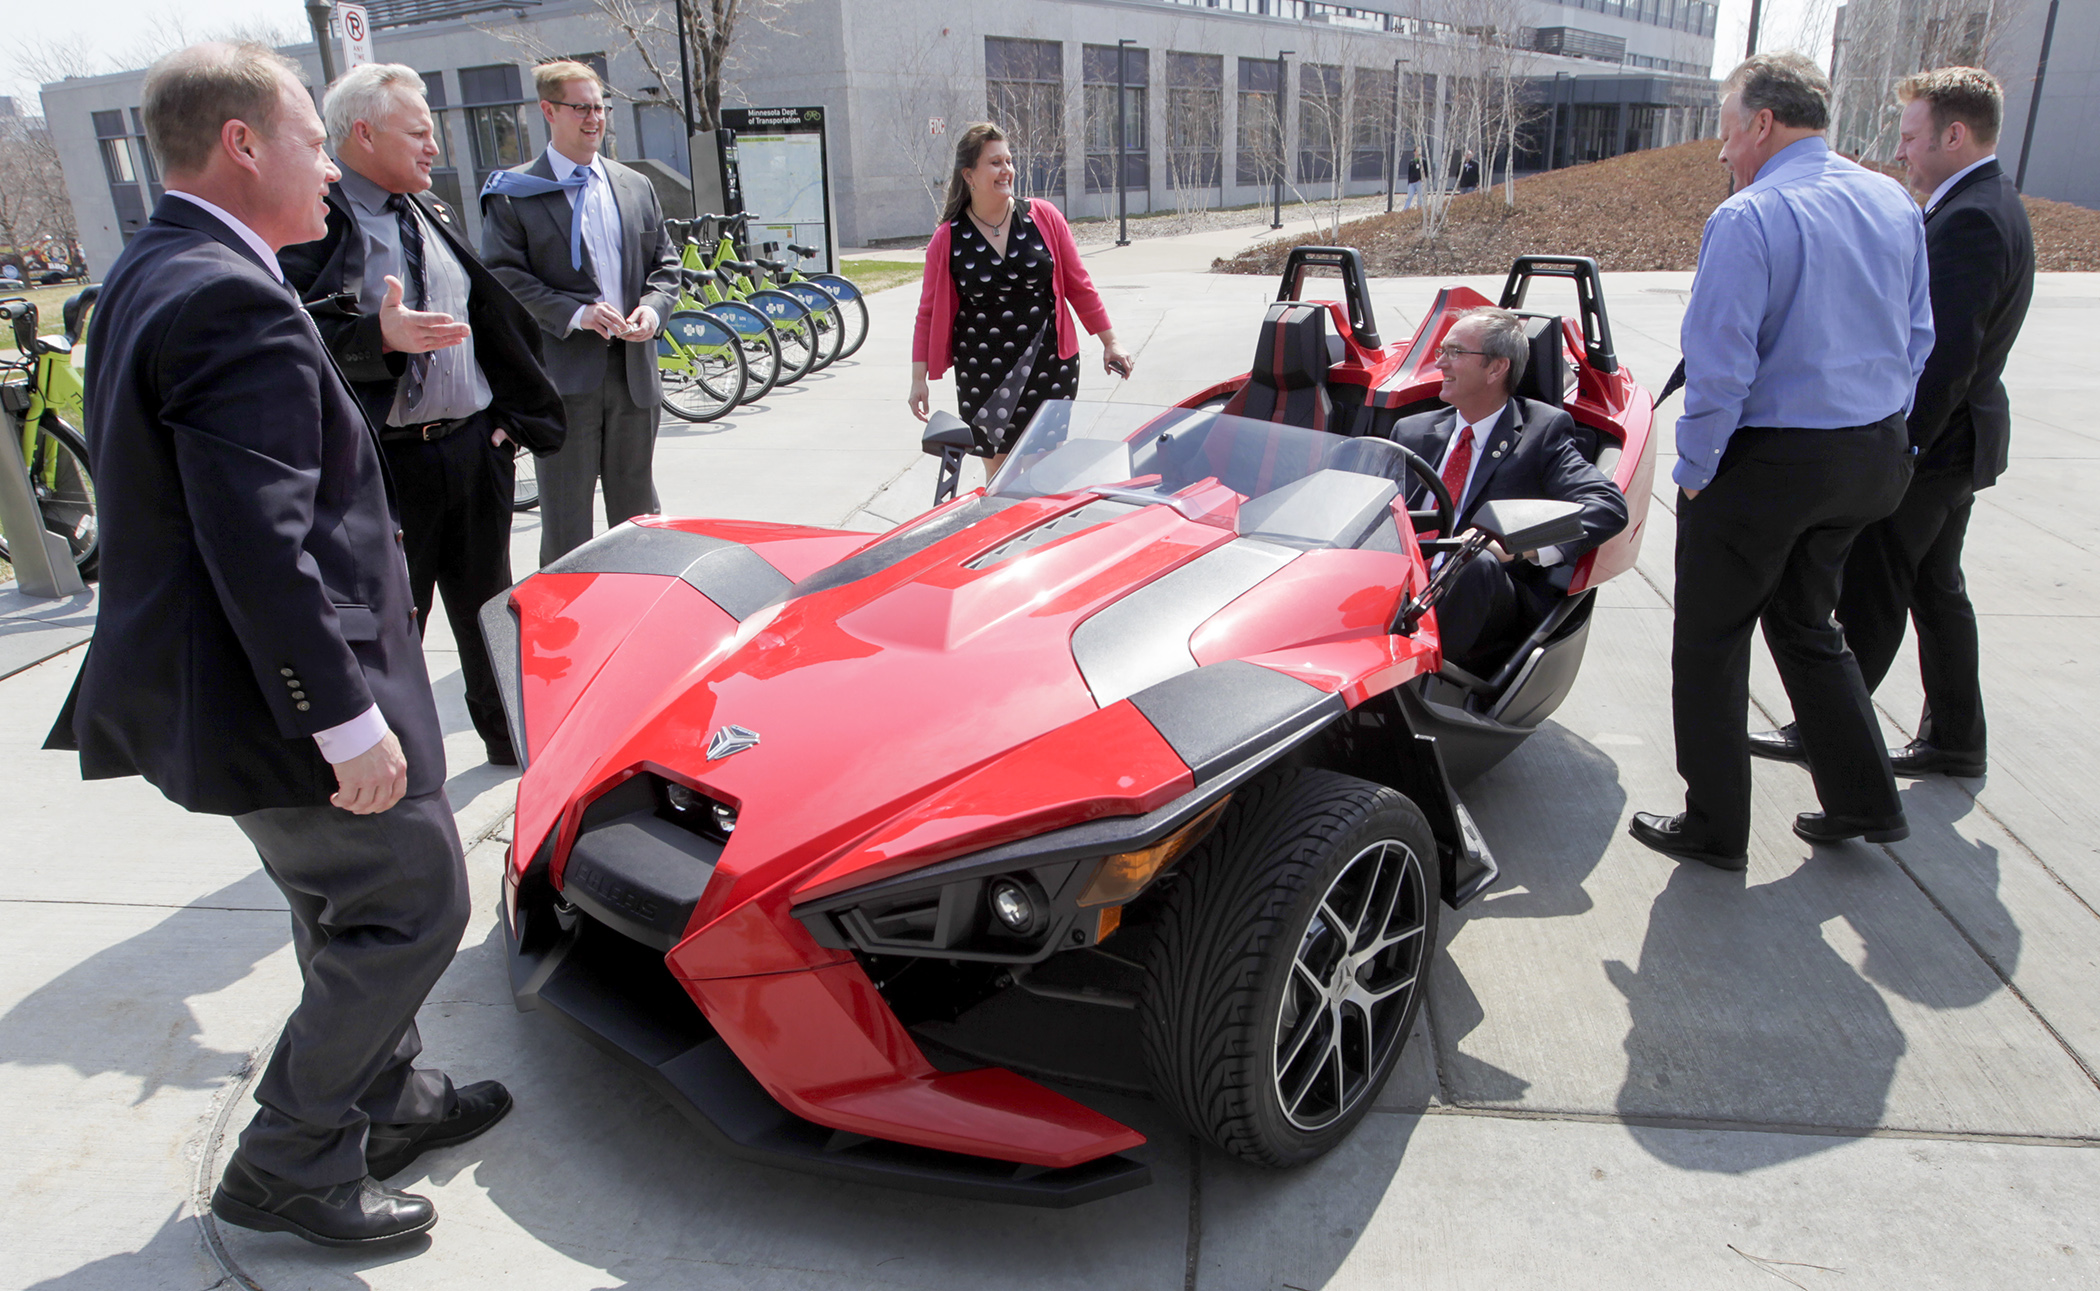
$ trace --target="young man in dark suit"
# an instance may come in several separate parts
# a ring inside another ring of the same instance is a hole
[[[1491,675],[1523,636],[1539,623],[1566,589],[1571,561],[1625,529],[1628,509],[1619,489],[1580,453],[1574,441],[1572,417],[1561,408],[1515,396],[1530,355],[1521,320],[1508,310],[1481,308],[1461,314],[1436,354],[1447,409],[1408,417],[1395,425],[1390,437],[1437,468],[1454,501],[1457,529],[1467,529],[1481,504],[1502,499],[1543,499],[1580,503],[1584,536],[1578,543],[1526,553],[1509,553],[1494,543],[1470,560],[1437,607],[1437,621],[1445,659],[1474,674]],[[1428,488],[1422,485],[1415,505],[1427,505]]]
[[[426,192],[439,149],[421,78],[405,65],[367,64],[348,71],[329,88],[322,109],[343,175],[328,192],[328,236],[284,249],[279,262],[376,427],[397,490],[418,624],[426,632],[436,592],[441,589],[459,653],[468,711],[493,765],[518,764],[477,614],[482,605],[511,586],[510,544],[517,448],[551,456],[564,442],[563,402],[541,367],[541,328],[468,248],[450,210]]]
[[[608,526],[658,509],[652,466],[661,390],[654,339],[678,298],[678,263],[654,189],[643,176],[599,155],[609,111],[597,74],[579,62],[554,62],[537,67],[534,79],[551,140],[544,154],[526,166],[493,175],[483,197],[483,258],[490,269],[535,318],[545,334],[546,367],[567,408],[568,437],[561,451],[540,463],[543,567],[590,538],[593,490],[602,481]]]
[[[304,991],[255,1090],[261,1109],[242,1135],[211,1206],[222,1221],[352,1247],[419,1234],[436,1222],[430,1201],[381,1184],[427,1150],[471,1139],[507,1112],[511,1098],[495,1081],[456,1090],[443,1072],[417,1069],[416,1012],[454,955],[470,910],[461,848],[446,795],[442,736],[425,670],[385,467],[367,419],[278,268],[275,251],[324,232],[326,188],[338,176],[296,65],[258,44],[191,46],[156,63],[143,86],[143,117],[168,193],[104,280],[86,383],[91,461],[103,509],[102,593],[97,632],[52,744],[78,748],[85,778],[142,775],[183,808],[232,816],[289,902]]]
[[[1990,72],[1955,66],[1910,76],[1896,90],[1903,104],[1898,157],[1906,163],[1911,186],[1927,200],[1924,218],[1936,343],[1920,378],[1906,426],[1919,463],[1897,511],[1863,530],[1848,555],[1837,613],[1870,692],[1882,681],[1900,648],[1907,616],[1916,629],[1925,701],[1916,739],[1889,754],[1894,774],[1981,776],[1987,768],[1977,624],[1960,563],[1975,492],[1994,484],[2009,461],[2010,413],[2002,372],[2030,304],[2036,267],[2030,226],[2020,195],[1996,161],[1995,146],[2003,116],[2003,92]],[[1800,761],[1804,755],[1797,728],[1752,734],[1751,751],[1776,760]]]

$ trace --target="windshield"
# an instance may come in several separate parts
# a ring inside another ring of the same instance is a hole
[[[1328,527],[1303,525],[1312,512],[1333,516],[1333,542],[1343,539],[1344,519],[1383,510],[1406,480],[1403,455],[1390,441],[1338,435],[1208,411],[1129,404],[1052,400],[1043,403],[987,490],[991,496],[1022,499],[1082,491],[1121,500],[1172,505],[1190,517],[1248,532],[1254,527],[1272,527],[1288,511],[1292,533],[1310,542]],[[1211,496],[1220,484],[1237,496],[1237,506],[1220,510]],[[1248,506],[1273,495],[1272,505]]]

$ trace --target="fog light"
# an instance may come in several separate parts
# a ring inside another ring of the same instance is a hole
[[[670,806],[675,810],[682,813],[696,810],[703,800],[701,795],[686,786],[673,782],[666,782],[667,798]]]
[[[1005,928],[1014,933],[1025,933],[1031,931],[1036,921],[1035,904],[1023,886],[1010,879],[1000,879],[993,884],[989,893],[989,904],[994,915]]]
[[[737,813],[735,809],[723,803],[714,803],[713,808],[713,816],[715,823],[725,836],[733,832],[737,822]]]

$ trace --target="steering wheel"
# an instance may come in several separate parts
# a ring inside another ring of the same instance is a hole
[[[1432,524],[1439,538],[1453,538],[1456,518],[1456,509],[1454,501],[1442,478],[1432,465],[1416,453],[1402,445],[1394,444],[1411,473],[1419,477],[1429,488],[1436,503],[1436,509],[1427,511],[1408,511],[1410,524],[1418,534]]]

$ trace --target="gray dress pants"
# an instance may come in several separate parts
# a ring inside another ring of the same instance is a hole
[[[455,1102],[450,1078],[412,1065],[421,1048],[414,1015],[453,958],[466,926],[470,905],[462,850],[449,802],[442,791],[404,799],[385,813],[357,815],[329,806],[269,809],[234,817],[289,903],[303,993],[255,1090],[260,1110],[241,1136],[236,1154],[254,1166],[305,1187],[324,1187],[364,1177],[366,1134],[370,1124],[413,1124],[440,1121]]]
[[[592,537],[592,492],[602,482],[608,528],[659,509],[653,479],[653,454],[660,408],[637,406],[629,392],[624,342],[608,343],[604,379],[596,389],[579,394],[563,394],[568,433],[561,449],[537,463],[541,500],[541,567],[548,565]]]

